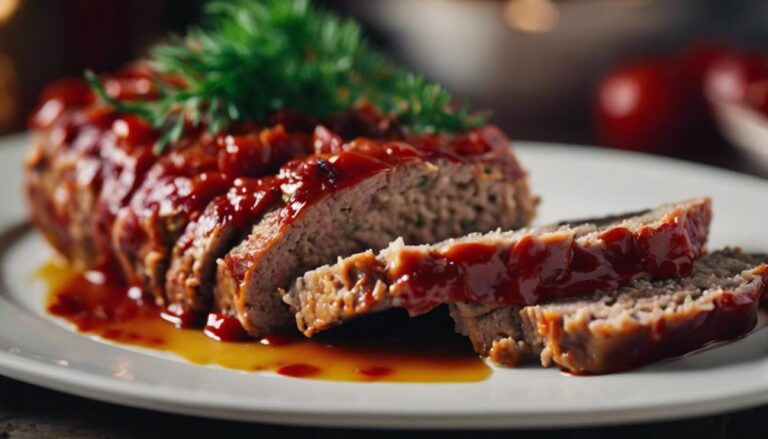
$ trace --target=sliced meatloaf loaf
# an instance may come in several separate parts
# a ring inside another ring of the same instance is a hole
[[[307,336],[357,316],[393,307],[404,307],[413,315],[423,313],[442,303],[470,302],[492,306],[509,305],[530,305],[546,299],[589,294],[598,289],[610,289],[637,278],[666,278],[690,274],[693,262],[704,250],[711,218],[710,199],[702,198],[675,204],[663,205],[651,211],[569,224],[548,226],[517,231],[474,234],[432,245],[408,246],[397,240],[379,253],[369,251],[341,259],[334,265],[320,267],[301,276],[283,296],[294,312],[298,326]]]
[[[294,318],[278,295],[278,288],[287,288],[292,280],[308,270],[333,261],[341,254],[350,254],[368,248],[381,248],[399,236],[412,243],[431,242],[474,231],[522,227],[529,222],[535,210],[536,200],[529,191],[526,178],[509,149],[509,142],[496,128],[486,127],[462,136],[411,140],[407,143],[360,140],[343,145],[340,150],[323,159],[311,158],[302,163],[299,170],[284,173],[309,175],[280,185],[283,205],[267,212],[255,222],[241,242],[218,260],[214,292],[216,308],[230,314],[236,314],[249,332],[257,336],[277,331],[295,330]],[[168,279],[187,289],[173,296],[187,307],[203,307],[212,281],[210,252],[194,250],[199,256],[188,259],[178,282],[176,270]],[[203,237],[192,239],[204,248],[215,248],[218,244]]]
[[[287,285],[284,281],[344,253],[382,247],[400,234],[417,244],[479,230],[486,231],[498,227],[522,227],[531,219],[537,201],[528,190],[525,175],[509,149],[509,140],[493,126],[453,135],[407,135],[395,122],[365,105],[318,122],[287,112],[276,113],[266,125],[236,124],[214,137],[204,127],[188,128],[161,155],[152,151],[160,133],[139,117],[121,114],[94,96],[90,88],[81,81],[73,81],[46,91],[34,120],[36,139],[27,159],[27,189],[33,220],[63,256],[86,266],[120,272],[131,283],[154,295],[158,304],[172,307],[171,312],[222,310],[238,314],[255,336],[267,328],[286,327],[288,313],[276,290]],[[152,99],[152,86],[141,69],[105,79],[105,88],[119,91],[113,98]],[[250,281],[275,267],[281,267],[274,275],[274,285]],[[220,301],[213,302],[213,287],[217,282],[217,260],[226,256],[219,266],[221,274]],[[272,262],[261,264],[271,252],[291,249],[292,254],[269,257]],[[144,95],[132,95],[130,90],[143,90]],[[276,245],[284,238],[293,244]],[[269,297],[261,302],[258,291]],[[314,223],[326,228],[313,231]]]
[[[654,281],[640,279],[611,292],[598,291],[588,297],[559,299],[533,306],[520,307],[516,306],[495,308],[464,303],[449,305],[458,331],[470,337],[476,351],[502,365],[516,366],[523,357],[538,356],[543,366],[555,365],[575,374],[599,374],[625,370],[665,358],[685,354],[713,342],[728,340],[744,335],[754,327],[759,299],[768,287],[768,255],[749,255],[727,250],[706,255],[696,261],[691,276],[677,279]]]

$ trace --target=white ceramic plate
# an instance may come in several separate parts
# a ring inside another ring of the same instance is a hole
[[[626,373],[593,377],[572,377],[550,368],[497,369],[485,382],[466,384],[345,383],[293,379],[266,373],[249,373],[191,365],[167,355],[110,345],[74,332],[44,314],[42,307],[44,290],[30,275],[51,253],[36,232],[18,227],[25,217],[21,195],[21,161],[25,140],[24,136],[0,140],[0,226],[5,232],[4,247],[0,255],[0,374],[35,384],[96,399],[145,408],[209,417],[306,425],[443,428],[538,427],[592,425],[675,418],[733,410],[768,402],[768,330],[761,327],[746,338],[693,355]],[[768,215],[768,181],[685,163],[606,150],[520,142],[517,149],[525,165],[532,170],[533,188],[544,197],[538,222],[623,211],[703,194],[714,196],[716,216],[711,239],[712,249],[728,244],[768,252],[768,237],[763,226]]]

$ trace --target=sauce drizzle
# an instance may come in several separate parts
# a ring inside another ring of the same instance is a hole
[[[40,275],[50,287],[48,307],[50,313],[71,323],[81,332],[96,335],[110,342],[173,353],[195,364],[212,365],[247,371],[271,371],[286,377],[342,381],[441,382],[471,382],[482,381],[490,376],[492,370],[474,354],[468,340],[452,332],[452,323],[446,313],[437,312],[415,319],[410,318],[403,312],[376,316],[351,323],[312,339],[296,336],[271,336],[256,340],[247,337],[236,319],[210,313],[203,329],[199,316],[175,315],[160,309],[137,288],[127,286],[98,271],[78,272],[62,262],[52,262],[41,268]]]

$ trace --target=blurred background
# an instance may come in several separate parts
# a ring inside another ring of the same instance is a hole
[[[506,130],[512,138],[609,146],[680,157],[768,177],[768,88],[763,81],[768,75],[768,0],[327,0],[318,2],[362,21],[376,45],[402,63],[447,86],[458,98],[469,100],[475,109],[493,108],[493,121]],[[203,0],[0,0],[0,134],[25,130],[27,117],[45,84],[62,76],[79,76],[85,67],[100,71],[110,71],[139,56],[170,31],[179,31],[198,18]]]

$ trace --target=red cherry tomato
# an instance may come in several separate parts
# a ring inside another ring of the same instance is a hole
[[[736,101],[745,99],[747,87],[751,84],[762,79],[768,78],[768,60],[761,56],[748,53],[733,53],[722,57],[713,62],[707,70],[704,79],[704,94],[709,100],[728,101]]]
[[[665,60],[657,59],[619,66],[605,77],[599,87],[597,98],[595,120],[600,140],[607,145],[625,149],[649,152],[663,152],[674,148],[681,132],[684,109],[682,105],[684,94],[679,73],[673,64]]]

